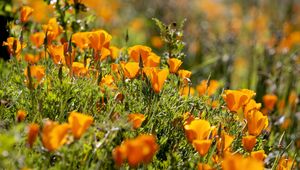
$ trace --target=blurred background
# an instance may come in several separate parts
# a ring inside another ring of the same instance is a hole
[[[77,0],[84,5],[85,12],[81,12],[79,18],[84,18],[92,26],[88,27],[81,27],[82,31],[100,28],[107,30],[113,37],[113,44],[119,47],[126,47],[138,44],[150,46],[157,54],[161,54],[165,49],[163,42],[160,37],[159,30],[152,18],[157,18],[166,23],[177,23],[186,18],[183,40],[186,44],[185,49],[186,55],[183,67],[192,71],[192,80],[197,83],[209,77],[224,82],[225,87],[236,88],[248,88],[264,92],[276,92],[280,88],[296,88],[298,78],[289,79],[293,76],[299,75],[299,65],[298,48],[300,41],[300,2],[296,0],[181,0],[98,0]],[[42,24],[47,22],[49,18],[54,16],[54,5],[57,0],[1,0],[0,5],[1,27],[0,42],[6,39],[8,35],[6,23],[17,17],[16,11],[24,4],[33,7],[35,11],[31,17],[32,21]],[[8,58],[5,54],[5,49],[1,48],[1,57]],[[126,44],[124,39],[128,30],[129,40]],[[289,81],[293,82],[282,87],[280,83]],[[260,84],[264,84],[264,89],[258,88]]]

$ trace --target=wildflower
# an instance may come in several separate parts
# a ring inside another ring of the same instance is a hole
[[[223,95],[223,97],[226,103],[229,110],[235,112],[236,112],[250,101],[250,100],[255,94],[255,92],[247,89],[244,89],[240,90],[225,90],[225,95]]]
[[[115,161],[115,163],[119,166],[121,166],[124,161],[127,160],[129,165],[132,167],[136,167],[138,164],[143,163],[147,163],[151,160],[155,153],[158,149],[158,145],[157,145],[155,137],[151,135],[141,135],[137,137],[137,138],[129,140],[124,141],[121,145],[116,147],[113,151],[113,157]]]
[[[30,68],[30,75],[32,79],[33,77],[33,82],[30,83],[33,83],[34,87],[35,87],[42,82],[43,77],[44,79],[45,73],[45,68],[42,66],[37,65],[35,66],[36,65],[28,67]],[[26,83],[29,83],[30,79],[29,81],[28,69],[27,71],[28,68],[27,67],[24,71],[24,73],[26,77],[27,78]]]
[[[91,32],[88,36],[89,42],[90,42],[89,46],[93,48],[95,52],[95,56],[94,57],[96,61],[100,60],[101,61],[105,60],[110,54],[109,45],[110,47],[110,42],[112,38],[112,36],[105,31],[103,30],[96,30],[98,31]]]
[[[72,64],[72,68],[73,74],[79,77],[87,75],[88,71],[88,70],[85,66],[84,68],[84,64],[79,62],[73,62]]]
[[[156,55],[157,54],[151,52],[150,55],[145,59],[147,60],[143,60],[143,65],[146,67],[157,67],[160,63],[160,57]]]
[[[279,162],[277,166],[277,170],[292,170],[293,166],[292,168],[293,165],[293,161],[294,162],[292,159],[288,158],[281,158],[279,161]]]
[[[268,120],[267,116],[264,116],[260,111],[256,110],[253,110],[247,113],[245,119],[246,117],[247,123],[248,131],[250,135],[258,136],[262,131],[263,129],[267,128],[268,124]]]
[[[194,95],[195,91],[195,89],[193,87],[185,86],[181,88],[180,91],[180,95],[183,96]]]
[[[189,112],[185,112],[187,113],[184,113],[183,117],[184,123],[184,125],[188,125],[195,119],[193,115]]]
[[[178,74],[181,79],[183,79],[190,78],[190,77],[192,73],[191,71],[181,69],[181,70],[178,71]]]
[[[246,136],[242,138],[242,141],[244,149],[249,152],[252,150],[256,143],[256,136],[254,136],[248,135],[250,136]]]
[[[62,45],[50,45],[48,48],[49,53],[51,57],[52,58],[54,63],[59,65],[60,64],[65,64],[64,46]]]
[[[134,114],[130,114],[128,115],[128,119],[132,124],[134,129],[135,129],[139,128],[142,124],[142,123],[145,119],[145,118],[144,114],[136,113],[132,113]]]
[[[38,48],[42,45],[44,44],[45,34],[44,32],[38,32],[30,35],[30,40],[36,48]]]
[[[147,74],[149,74],[148,77],[150,78],[152,87],[155,93],[159,93],[162,89],[165,81],[167,78],[169,74],[169,70],[167,69],[159,70],[155,68],[154,68]]]
[[[158,48],[162,48],[163,44],[163,42],[161,38],[159,37],[161,36],[154,36],[152,37],[151,38],[151,43],[153,47]]]
[[[226,151],[228,151],[234,139],[234,137],[229,135],[225,133],[224,134],[223,132],[221,137],[217,142],[217,148],[219,152]]]
[[[293,109],[297,106],[298,100],[299,102],[298,96],[295,90],[292,90],[289,95],[288,101],[292,109]]]
[[[267,110],[271,111],[273,110],[276,103],[278,99],[278,97],[276,95],[272,94],[267,94],[263,96],[263,100],[264,106]]]
[[[114,77],[111,75],[104,75],[106,76],[102,77],[100,84],[100,86],[103,86],[108,87],[112,89],[117,89],[117,87],[114,83]]]
[[[201,170],[213,170],[213,169],[210,165],[202,163],[198,163],[198,168],[196,169]]]
[[[82,50],[88,48],[90,43],[89,38],[88,38],[90,33],[92,32],[76,32],[78,33],[74,33],[72,36],[72,43],[75,43],[77,47],[78,47]]]
[[[252,99],[245,105],[244,110],[244,115],[245,117],[247,113],[252,110],[259,110],[261,107],[261,103],[256,103],[256,101]]]
[[[177,73],[177,71],[183,62],[181,60],[174,58],[170,58],[168,61],[170,73]]]
[[[139,59],[141,55],[143,62],[146,61],[151,52],[152,51],[150,47],[145,46],[141,45],[135,45],[135,46],[128,48],[128,53],[131,60],[135,62],[139,62]]]
[[[35,64],[40,60],[40,56],[38,55],[26,54],[24,60],[25,58],[25,61],[31,64]]]
[[[120,54],[120,49],[114,46],[110,46],[109,48],[110,52],[110,55],[111,59],[116,60],[119,56],[120,55],[119,52]]]
[[[34,9],[28,6],[23,6],[21,9],[20,15],[20,19],[22,23],[27,22],[30,16],[34,10],[32,10]]]
[[[193,140],[192,144],[193,144],[194,147],[198,152],[201,156],[205,156],[208,152],[212,142],[212,140],[208,139],[204,140]]]
[[[50,18],[47,24],[42,26],[45,33],[46,33],[47,41],[48,39],[48,44],[49,44],[54,40],[62,33],[63,29],[59,24],[56,19],[57,18]]]
[[[21,42],[17,39],[13,37],[8,37],[6,42],[3,42],[3,46],[7,46],[8,48],[8,52],[12,55],[16,56],[18,58],[16,59],[20,59],[18,57],[23,47],[24,49],[26,46],[26,44],[21,44]]]
[[[225,170],[241,170],[239,169],[248,170],[254,170],[252,169],[258,170],[262,170],[264,169],[263,162],[250,157],[244,159],[242,155],[234,155],[228,154],[224,156],[226,157],[222,163],[222,169]]]
[[[124,64],[126,63],[121,63],[121,66],[123,70],[125,77],[132,79],[136,77],[138,74],[140,69],[139,67],[139,63],[135,62],[127,62],[129,63]]]
[[[24,121],[27,114],[25,110],[18,110],[17,115],[17,122],[23,122]]]
[[[210,80],[209,82],[209,86],[207,80],[203,80],[196,88],[198,92],[199,96],[203,95],[207,93],[208,96],[210,96],[214,94],[217,90],[219,86],[219,84],[217,80]]]
[[[44,126],[42,132],[42,142],[44,146],[47,150],[51,152],[56,150],[67,142],[67,138],[68,132],[70,129],[70,125],[66,123],[61,124],[57,124],[59,123],[48,120],[44,123]]]
[[[35,123],[31,123],[28,127],[28,131],[27,142],[30,148],[32,148],[33,145],[38,135],[39,129],[39,125]]]
[[[261,161],[265,161],[263,160],[268,156],[266,155],[264,150],[260,150],[256,151],[251,152],[251,154],[250,154],[252,158],[254,158]]]
[[[90,126],[93,122],[93,117],[91,116],[76,112],[71,112],[68,118],[68,121],[70,125],[73,135],[76,138],[74,139],[79,139],[83,134]]]
[[[191,142],[194,140],[202,140],[207,139],[212,129],[209,122],[205,120],[200,119],[196,119],[192,121],[191,122],[191,123],[187,125],[184,126],[185,131],[188,141]]]

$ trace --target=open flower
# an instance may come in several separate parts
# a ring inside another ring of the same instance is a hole
[[[277,168],[277,170],[292,170],[293,162],[295,161],[291,160],[293,159],[287,158],[282,157],[279,161]],[[295,169],[295,166],[294,167]]]
[[[262,130],[268,127],[268,117],[263,115],[260,111],[256,110],[253,110],[247,113],[245,119],[246,117],[247,123],[248,131],[250,135],[259,136],[257,135],[261,134]]]
[[[103,30],[98,30],[96,31],[90,32],[88,35],[89,42],[90,42],[89,46],[94,49],[95,55],[94,53],[94,58],[97,62],[99,60],[101,61],[106,59],[111,53],[109,48],[111,39],[112,39],[112,36],[105,31]]]
[[[58,25],[60,24],[58,23],[56,18],[50,18],[47,24],[42,26],[45,33],[47,37],[48,43],[49,44],[54,40],[61,34],[63,30],[62,26]]]
[[[117,89],[117,87],[114,82],[114,77],[111,75],[104,75],[106,76],[102,77],[100,84],[101,87],[107,87],[111,89]]]
[[[183,62],[180,60],[176,58],[170,58],[168,61],[170,73],[177,73],[177,71]]]
[[[16,38],[12,37],[8,37],[6,42],[3,42],[3,46],[7,46],[8,50],[8,52],[12,55],[16,56],[17,58],[18,59],[20,53],[23,47],[24,49],[26,46],[26,44],[21,44],[19,40]]]
[[[244,110],[244,116],[246,116],[248,112],[250,112],[252,110],[259,110],[261,107],[261,103],[255,103],[257,102],[253,99],[252,99],[245,105]]]
[[[261,161],[265,161],[263,160],[268,156],[266,155],[264,150],[260,150],[256,151],[251,152],[251,154],[250,154],[252,158],[254,158]]]
[[[23,23],[28,21],[29,18],[33,11],[34,11],[33,8],[32,8],[28,6],[23,6],[22,8],[21,6],[20,17],[21,22],[23,22]]]
[[[91,32],[76,32],[78,33],[74,33],[72,36],[72,42],[76,44],[77,48],[78,47],[82,50],[88,48],[90,43],[89,38],[89,34],[90,36]]]
[[[232,143],[234,139],[234,137],[225,133],[222,133],[222,135],[217,142],[217,148],[219,152],[227,151],[229,150]]]
[[[47,151],[55,151],[67,142],[67,138],[68,132],[70,129],[70,125],[66,123],[60,124],[59,124],[56,122],[54,122],[49,120],[45,122],[44,125],[42,132],[42,142],[45,148],[49,150]]]
[[[132,79],[136,77],[138,74],[140,69],[139,67],[139,63],[135,62],[130,62],[126,63],[121,63],[121,66],[123,70],[125,77]]]
[[[45,73],[45,68],[42,66],[38,65],[34,65],[29,67],[30,69],[30,75],[32,79],[33,82],[31,82],[34,87],[35,87],[42,82],[43,77],[44,79]],[[30,80],[29,81],[28,69],[27,67],[24,71],[24,73],[27,79],[26,82],[28,84]]]
[[[167,69],[165,69],[159,70],[155,68],[151,68],[150,70],[146,72],[146,74],[150,80],[151,82],[152,87],[155,93],[160,93],[161,89],[162,90],[164,83],[167,78],[169,74],[169,70]]]
[[[79,62],[73,62],[72,64],[72,68],[73,74],[79,77],[80,77],[84,76],[88,74],[88,68],[84,67],[84,64]]]
[[[64,46],[62,45],[50,45],[48,48],[49,53],[52,59],[55,64],[65,64]]]
[[[30,35],[30,40],[33,44],[34,46],[35,44],[36,48],[38,48],[42,45],[44,44],[45,34],[44,32],[38,32]]]
[[[196,119],[192,121],[191,122],[191,123],[184,126],[185,132],[186,135],[189,142],[192,142],[194,140],[202,140],[207,139],[209,134],[211,133],[212,127],[211,127],[209,122],[205,120],[200,119]]]
[[[28,127],[28,129],[27,142],[30,148],[32,147],[38,135],[39,129],[39,125],[35,123],[31,123]]]
[[[137,137],[137,138],[129,140],[124,141],[121,145],[116,147],[113,151],[113,157],[115,161],[115,163],[119,166],[121,166],[126,159],[131,167],[136,167],[138,164],[143,163],[147,163],[151,160],[155,153],[158,149],[158,145],[157,145],[155,137],[151,135],[141,135]]]
[[[252,151],[252,150],[256,143],[256,136],[254,136],[248,135],[250,136],[246,136],[242,138],[242,141],[244,149],[249,152]]]
[[[151,48],[146,46],[140,45],[135,45],[135,46],[128,48],[128,52],[129,56],[132,61],[139,62],[140,56],[142,57],[143,62],[145,62],[150,54],[152,50],[151,49]]]
[[[255,94],[255,92],[247,89],[243,89],[239,90],[225,90],[225,95],[224,93],[223,97],[226,103],[229,110],[235,112],[236,112],[250,101],[250,100]]]
[[[142,124],[142,123],[145,119],[145,115],[140,113],[133,113],[128,115],[128,119],[132,124],[134,129],[135,129],[139,128]]]
[[[26,53],[24,60],[25,58],[25,61],[31,64],[35,64],[40,60],[40,56],[39,55],[27,54]]]
[[[76,112],[71,112],[68,118],[68,121],[70,125],[73,135],[75,139],[79,139],[83,134],[90,126],[93,122],[93,117],[91,116]]]
[[[208,152],[212,142],[212,140],[208,139],[204,140],[192,140],[194,141],[192,143],[194,147],[201,156],[205,156]]]

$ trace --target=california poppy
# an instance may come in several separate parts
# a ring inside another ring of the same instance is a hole
[[[135,62],[130,62],[126,63],[121,63],[121,66],[123,70],[125,77],[132,79],[136,77],[138,74],[140,69],[139,67],[139,63]]]
[[[79,77],[84,76],[88,74],[88,70],[85,66],[84,68],[84,64],[79,62],[73,62],[72,64],[72,68],[73,74]]]
[[[17,116],[17,122],[23,122],[24,121],[27,114],[25,110],[18,110],[17,114],[16,118]]]
[[[45,34],[44,32],[36,32],[38,33],[34,33],[30,35],[30,40],[33,45],[35,45],[36,48],[38,48],[42,45],[44,44]]]
[[[192,144],[193,144],[194,147],[198,152],[201,156],[205,156],[208,152],[212,142],[213,141],[209,139],[206,139],[202,140],[193,140]]]
[[[248,135],[250,136],[246,136],[242,138],[242,143],[245,150],[249,152],[252,151],[252,150],[256,143],[256,136],[254,136]]]
[[[199,163],[198,162],[197,170],[213,170],[213,169],[209,164]]]
[[[89,38],[88,38],[90,33],[92,32],[76,32],[78,33],[74,33],[72,36],[72,42],[76,44],[76,46],[80,48],[82,50],[88,48],[90,43]]]
[[[42,26],[47,38],[48,42],[49,45],[53,40],[54,40],[61,34],[63,30],[62,26],[58,25],[60,24],[58,23],[56,18],[50,18],[47,24]]]
[[[151,52],[152,51],[150,47],[145,46],[141,45],[135,45],[135,46],[128,48],[128,53],[131,60],[135,62],[139,62],[140,58],[141,55],[143,62],[146,61]]]
[[[105,31],[103,30],[99,30],[91,32],[88,35],[89,42],[90,42],[89,46],[94,49],[95,55],[94,53],[94,58],[97,62],[97,60],[101,60],[101,61],[107,58],[111,53],[109,49],[111,38],[112,40],[112,36]]]
[[[170,58],[168,61],[170,73],[177,73],[177,71],[183,62],[180,60],[176,58]]]
[[[8,50],[8,52],[12,55],[16,56],[17,58],[18,59],[19,59],[19,55],[23,47],[24,49],[26,46],[26,44],[21,44],[19,40],[13,37],[8,37],[6,42],[3,42],[3,46],[7,46]]]
[[[151,52],[148,57],[144,60],[143,61],[143,66],[146,67],[157,67],[160,63],[160,57],[154,53],[152,52]]]
[[[232,111],[236,112],[250,101],[250,100],[255,94],[255,92],[247,89],[243,89],[239,90],[225,90],[225,95],[224,93],[223,97],[226,103],[229,110]]]
[[[252,169],[259,170],[264,170],[264,167],[263,162],[250,157],[246,158],[245,158],[241,155],[238,154],[234,155],[230,154],[226,154],[225,157],[225,158],[222,163],[222,169],[225,170],[241,170],[239,169],[248,170],[254,170]]]
[[[31,64],[35,64],[40,60],[40,56],[39,55],[27,54],[26,53],[24,60],[25,58],[25,61]]]
[[[48,48],[49,53],[52,59],[55,64],[65,64],[64,46],[62,45],[50,45]]]
[[[252,110],[259,110],[261,107],[261,103],[255,103],[257,102],[253,99],[252,99],[245,105],[244,110],[244,115],[245,117],[247,113]]]
[[[234,137],[223,132],[221,135],[221,139],[220,137],[219,140],[217,142],[217,148],[219,152],[227,151],[229,150],[232,143],[234,139]]]
[[[39,125],[35,123],[31,123],[28,127],[28,129],[27,142],[30,148],[32,147],[38,135],[39,129]]]
[[[91,116],[76,112],[71,112],[68,118],[68,121],[70,125],[73,135],[75,139],[79,139],[83,134],[90,126],[93,122],[93,117]]]
[[[268,127],[268,117],[263,115],[260,111],[256,110],[253,110],[247,113],[245,119],[246,117],[247,123],[248,131],[250,135],[259,136],[257,135],[261,134],[262,130]]]
[[[207,93],[208,96],[210,96],[214,94],[217,90],[219,88],[219,84],[217,80],[210,80],[209,82],[209,86],[207,80],[202,80],[201,82],[196,88],[198,92],[199,96],[203,95]]]
[[[135,129],[139,128],[142,124],[142,123],[145,119],[145,115],[140,113],[131,113],[133,114],[128,114],[128,119],[132,124],[134,129]]]
[[[272,111],[274,109],[274,105],[275,106],[278,99],[278,97],[276,95],[272,94],[267,94],[263,96],[263,100],[264,106],[268,111]]]
[[[56,150],[67,142],[67,138],[68,132],[70,129],[70,125],[66,123],[61,124],[57,124],[59,123],[48,120],[44,123],[44,126],[42,132],[42,142],[45,148],[49,150],[47,151],[54,151]]]
[[[110,52],[110,55],[111,59],[115,60],[119,57],[120,53],[120,49],[114,46],[110,46],[109,48]]]
[[[34,11],[33,8],[32,8],[28,6],[23,6],[22,8],[21,6],[20,17],[21,22],[23,22],[23,23],[28,21],[29,18],[33,11]]]
[[[162,89],[165,81],[167,78],[169,74],[169,70],[167,69],[159,70],[155,68],[153,68],[148,72],[146,73],[148,77],[149,79],[150,77],[152,87],[155,93],[159,93]]]
[[[263,160],[268,156],[266,155],[264,150],[260,150],[256,151],[251,152],[251,154],[250,154],[252,158],[254,158],[261,161],[265,161]]]
[[[33,83],[34,87],[36,87],[40,82],[41,84],[43,77],[44,79],[45,73],[45,68],[42,66],[38,65],[34,65],[29,67],[30,69],[30,75],[33,81],[34,82],[30,82]],[[24,73],[27,79],[26,81],[27,85],[29,83],[29,79],[27,67],[24,71]]]
[[[277,168],[277,170],[292,170],[293,166],[293,162],[295,161],[291,160],[293,159],[287,158],[282,157],[279,161]]]
[[[194,140],[200,140],[207,139],[212,129],[209,122],[205,120],[200,119],[196,119],[192,121],[191,122],[191,123],[184,126],[185,132],[186,135],[189,142],[192,142]]]
[[[100,86],[104,87],[108,87],[112,89],[117,89],[117,87],[114,82],[114,77],[111,75],[106,75],[102,77],[100,84]]]
[[[190,96],[194,95],[195,91],[195,89],[193,87],[185,86],[181,88],[180,90],[180,94],[181,96],[185,96],[192,95]]]

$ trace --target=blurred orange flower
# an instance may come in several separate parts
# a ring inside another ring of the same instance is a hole
[[[242,155],[236,155],[226,154],[225,157],[224,161],[222,162],[222,166],[223,170],[242,170],[240,169],[247,170],[264,170],[264,166],[262,161],[259,161],[255,159],[250,157],[244,159]]]
[[[17,113],[17,117],[16,115],[17,121],[18,122],[23,122],[24,121],[27,114],[25,110],[18,110]]]
[[[185,86],[181,88],[180,91],[180,95],[183,96],[188,96],[189,95],[193,96],[195,92],[195,89],[193,87]]]
[[[291,160],[293,159],[287,158],[282,157],[279,162],[276,170],[292,170],[293,162],[295,161]],[[295,166],[294,167],[295,169]]]
[[[207,80],[202,80],[201,82],[196,88],[198,92],[199,96],[206,94],[207,91],[207,95],[211,96],[212,95],[216,92],[219,87],[219,82],[216,80],[210,80],[209,82],[209,86],[206,84],[208,83]]]
[[[246,151],[251,152],[254,147],[256,143],[256,136],[254,136],[248,135],[250,136],[245,136],[242,138],[242,142],[243,146]]]
[[[145,115],[140,113],[133,113],[128,115],[128,119],[132,124],[134,129],[135,129],[139,128],[142,124],[142,123],[145,119]]]
[[[265,161],[263,160],[268,156],[266,155],[264,150],[257,150],[259,151],[255,151],[251,152],[251,157],[261,161]]]
[[[91,116],[76,112],[72,111],[74,112],[71,112],[68,118],[68,121],[70,125],[73,135],[75,139],[79,139],[83,134],[90,126],[93,122],[93,117]]]
[[[152,37],[151,38],[151,43],[153,47],[158,48],[162,48],[163,44],[163,42],[160,36],[154,36]]]
[[[30,74],[32,79],[33,77],[34,82],[32,82],[35,88],[40,82],[41,84],[41,82],[45,75],[45,68],[42,66],[38,65],[34,66],[36,65],[28,67],[30,68]],[[27,84],[29,81],[28,72],[27,67],[24,71],[24,73],[27,79],[26,82]]]
[[[22,8],[21,6],[20,17],[21,22],[23,22],[23,23],[28,21],[29,18],[33,11],[34,11],[33,8],[32,8],[28,6],[23,6]]]
[[[25,58],[25,61],[31,64],[35,64],[40,60],[40,56],[38,55],[26,54],[24,60]]]
[[[115,161],[115,163],[119,166],[121,166],[123,162],[127,159],[128,163],[131,167],[136,167],[138,164],[143,163],[147,163],[151,160],[155,153],[158,149],[158,145],[157,145],[155,137],[151,135],[141,135],[137,137],[137,138],[129,140],[124,141],[121,145],[116,147],[113,151],[113,157]]]
[[[214,170],[210,165],[202,163],[199,163],[197,167],[197,170]]]
[[[176,58],[170,58],[168,61],[170,73],[177,73],[177,71],[183,62],[180,60]]]
[[[67,142],[67,138],[68,132],[70,129],[70,125],[66,123],[61,124],[57,124],[59,123],[48,120],[44,123],[44,126],[42,132],[42,142],[44,146],[47,150],[51,152],[56,150]]]
[[[38,135],[39,129],[39,125],[35,123],[31,123],[28,127],[27,143],[31,149]]]
[[[274,109],[274,105],[275,106],[278,99],[278,97],[276,95],[272,94],[267,94],[263,96],[263,100],[264,106],[268,111],[272,111]]]

